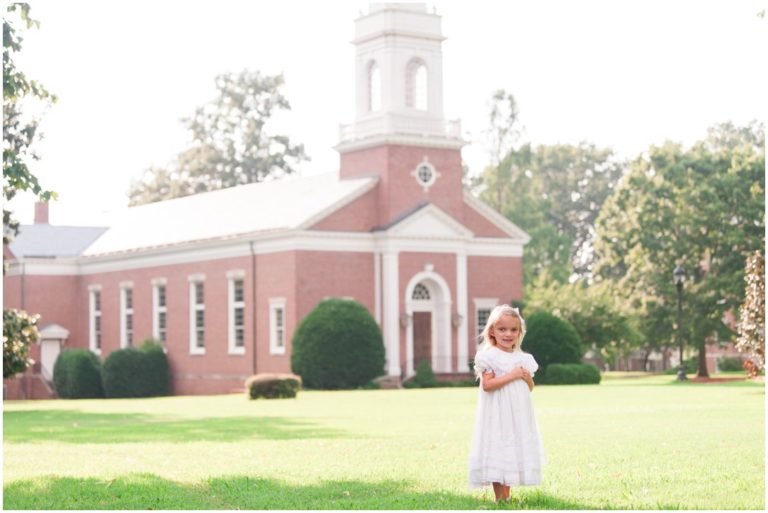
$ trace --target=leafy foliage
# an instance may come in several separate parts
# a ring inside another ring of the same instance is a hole
[[[16,67],[14,60],[21,47],[23,38],[16,24],[20,22],[28,29],[40,24],[29,17],[30,6],[25,3],[12,3],[7,6],[3,22],[3,191],[4,206],[14,198],[17,192],[29,190],[45,202],[56,197],[56,193],[43,189],[38,180],[29,167],[31,161],[39,158],[32,150],[33,143],[41,137],[38,131],[39,119],[24,115],[21,107],[32,99],[48,104],[56,102],[56,97],[50,93],[39,83],[26,77],[25,73]],[[3,241],[6,245],[18,232],[19,222],[12,218],[12,212],[4,207],[3,212]]]
[[[85,349],[69,349],[61,352],[54,363],[53,378],[54,387],[59,397],[67,399],[94,398],[101,398],[105,396],[102,385],[101,362],[97,355]]]
[[[3,309],[3,375],[4,379],[26,371],[34,362],[29,356],[29,348],[31,344],[37,342],[39,335],[37,327],[39,315],[30,315],[23,311],[15,309]]]
[[[414,377],[402,385],[406,388],[432,388],[438,386],[439,384],[428,361],[422,361],[417,367]]]
[[[765,261],[762,251],[757,251],[747,258],[745,275],[746,285],[745,297],[740,309],[740,318],[738,326],[739,336],[736,345],[737,349],[750,355],[758,369],[763,369],[765,365]]]
[[[718,359],[717,363],[717,367],[719,371],[724,372],[739,371],[743,370],[743,362],[742,358],[734,357],[724,357]]]
[[[556,385],[573,384],[599,384],[601,378],[599,370],[595,365],[579,363],[568,363],[564,364],[554,363],[548,366],[546,372],[546,384]]]
[[[649,340],[653,338],[672,345],[675,329],[676,291],[672,278],[672,271],[679,262],[688,270],[689,277],[684,286],[683,340],[695,342],[700,351],[698,375],[707,376],[703,350],[708,338],[728,339],[733,333],[723,321],[725,313],[736,310],[744,297],[743,279],[746,255],[763,248],[765,196],[764,132],[762,125],[754,124],[740,128],[727,123],[711,128],[707,139],[686,150],[674,142],[653,148],[633,162],[629,173],[606,203],[597,221],[598,237],[594,247],[599,259],[596,268],[596,279],[612,280],[620,294],[617,298],[633,309],[642,321],[641,329]]]
[[[170,372],[167,357],[161,346],[152,340],[146,340],[141,349],[127,348],[114,351],[106,358],[103,367],[103,384],[105,396],[109,398],[134,397],[147,397],[165,395],[170,394]]]
[[[294,335],[292,343],[291,365],[293,372],[301,376],[305,385],[310,388],[319,389],[346,389],[359,387],[384,373],[384,359],[385,355],[382,337],[379,327],[366,309],[360,304],[354,301],[338,299],[329,299],[321,302],[301,321]]]
[[[142,382],[143,370],[143,355],[137,348],[127,348],[114,351],[108,355],[103,364],[103,386],[106,398],[112,398],[143,397],[145,388]]]
[[[547,370],[549,365],[555,363],[579,363],[582,353],[581,342],[578,334],[572,325],[567,321],[547,312],[541,311],[531,314],[526,321],[526,333],[521,347],[533,356],[540,367],[535,376],[541,379],[546,379]]]
[[[165,396],[171,394],[171,377],[170,366],[168,358],[161,343],[153,339],[149,338],[144,341],[139,350],[144,354],[144,379],[147,395],[152,396]]]
[[[246,380],[245,386],[251,399],[265,398],[269,399],[280,398],[295,398],[301,387],[301,377],[293,374],[258,374]]]
[[[617,357],[627,355],[631,350],[643,346],[648,350],[658,348],[658,341],[654,337],[646,338],[640,330],[640,320],[621,303],[614,300],[617,294],[611,282],[606,281],[596,284],[588,285],[582,280],[572,283],[561,284],[554,280],[548,280],[546,274],[540,276],[532,286],[526,305],[526,311],[532,313],[538,311],[550,312],[570,322],[577,332],[584,347],[598,351],[606,361],[614,363]]]
[[[623,164],[614,160],[611,150],[597,148],[591,144],[540,146],[534,148],[529,144],[513,145],[520,137],[516,104],[512,95],[499,90],[493,97],[491,113],[491,132],[494,151],[492,163],[473,185],[476,190],[481,190],[480,197],[531,235],[532,240],[526,247],[526,258],[524,262],[524,281],[529,284],[545,272],[552,279],[564,284],[572,275],[587,278],[591,276],[594,257],[592,250],[595,234],[595,222],[602,206],[623,173]]]
[[[295,172],[299,163],[308,159],[301,144],[292,144],[287,136],[270,134],[269,123],[280,110],[290,110],[290,104],[280,90],[285,83],[282,75],[268,76],[245,70],[239,73],[223,74],[215,78],[218,95],[216,100],[197,109],[192,117],[182,120],[191,134],[192,143],[190,147],[178,155],[174,164],[167,168],[151,167],[142,179],[133,183],[129,191],[130,205],[138,205],[213,190],[257,182]]]

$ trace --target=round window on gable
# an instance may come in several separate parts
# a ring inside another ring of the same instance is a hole
[[[439,175],[432,164],[428,162],[426,159],[418,165],[411,175],[415,177],[416,181],[423,187],[425,192],[426,192],[428,188],[434,184]]]

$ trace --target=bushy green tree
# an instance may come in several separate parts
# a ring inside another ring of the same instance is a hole
[[[644,347],[647,358],[651,351],[662,349],[657,338],[646,338],[640,329],[642,322],[631,309],[627,309],[624,304],[615,300],[617,293],[614,289],[612,282],[605,281],[589,285],[583,280],[564,284],[548,279],[546,274],[541,274],[530,288],[524,311],[529,314],[539,311],[549,312],[570,322],[577,332],[584,348],[590,348],[600,353],[605,360],[614,363],[617,357],[627,355],[631,350]]]
[[[267,76],[257,72],[245,70],[239,73],[220,74],[215,80],[218,96],[215,100],[197,109],[192,117],[183,120],[192,137],[192,146],[179,154],[173,164],[167,168],[157,167],[150,168],[142,179],[133,183],[129,190],[130,205],[137,205],[245,184],[257,182],[295,172],[302,161],[308,160],[303,144],[292,144],[287,135],[271,134],[270,120],[281,111],[290,109],[290,104],[282,92],[284,81],[283,75]]]
[[[757,123],[744,127],[723,124],[710,129],[707,139],[686,150],[679,144],[669,142],[659,147],[654,147],[633,162],[629,173],[606,203],[597,221],[597,238],[595,249],[597,255],[596,280],[612,280],[618,293],[617,300],[629,305],[644,320],[641,328],[647,337],[674,343],[677,294],[671,274],[677,263],[681,263],[688,273],[684,288],[682,332],[686,341],[694,343],[699,350],[698,374],[706,377],[705,346],[707,339],[727,340],[734,334],[723,321],[726,312],[735,312],[744,299],[744,274],[746,255],[764,248],[765,173],[764,129]]]
[[[540,275],[546,272],[549,277],[564,284],[572,276],[590,279],[594,262],[593,246],[595,234],[595,222],[602,206],[623,174],[625,164],[614,158],[611,150],[598,148],[588,143],[576,145],[542,145],[534,147],[529,143],[519,143],[522,134],[517,105],[512,94],[500,89],[494,93],[491,101],[489,139],[491,162],[481,175],[472,181],[471,186],[482,199],[524,230],[531,236],[524,261],[524,282],[530,284]]]
[[[321,302],[301,321],[294,334],[292,342],[291,364],[293,372],[300,375],[306,387],[317,389],[347,389],[360,387],[368,383],[374,378],[383,374],[385,354],[381,331],[369,312],[360,304],[354,301],[338,299],[329,299]]]
[[[540,367],[536,374],[541,378],[545,379],[547,366],[553,363],[579,363],[583,353],[578,333],[569,322],[548,312],[540,311],[528,316],[526,320],[526,332],[521,348],[532,355]]]
[[[56,97],[50,93],[38,82],[29,78],[16,66],[15,59],[22,46],[23,36],[18,24],[21,23],[26,30],[40,25],[29,16],[30,6],[25,3],[8,3],[3,20],[3,197],[4,201],[3,216],[3,241],[6,245],[17,232],[19,224],[12,216],[12,212],[7,208],[8,202],[14,198],[17,192],[30,191],[44,201],[48,201],[56,196],[55,192],[44,190],[30,168],[31,161],[39,159],[32,149],[33,144],[42,136],[38,131],[39,119],[24,114],[23,107],[31,101],[36,101],[48,104],[56,101]]]
[[[3,314],[3,375],[4,379],[26,371],[34,362],[29,356],[29,348],[31,344],[37,342],[39,335],[37,327],[39,315],[30,315],[23,311],[12,309],[4,309]]]
[[[70,349],[61,352],[54,363],[53,376],[54,387],[59,397],[65,399],[98,398],[105,397],[102,385],[101,364],[99,357],[87,349]]]

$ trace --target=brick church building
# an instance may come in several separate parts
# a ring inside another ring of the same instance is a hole
[[[299,322],[322,300],[331,297],[352,298],[366,307],[382,328],[386,354],[385,377],[394,384],[412,376],[420,361],[427,360],[438,375],[466,374],[477,345],[476,337],[493,305],[522,297],[522,256],[527,234],[463,189],[460,124],[443,118],[441,17],[420,4],[372,4],[368,13],[355,20],[356,118],[339,129],[339,171],[252,184],[129,208],[109,227],[51,226],[45,204],[38,204],[34,225],[23,225],[17,238],[5,251],[4,306],[40,314],[41,341],[31,349],[36,365],[23,376],[5,381],[6,398],[49,397],[53,363],[62,349],[87,348],[104,358],[112,351],[139,344],[149,336],[163,342],[170,360],[175,394],[218,394],[242,388],[244,379],[258,372],[290,372],[291,337]]]

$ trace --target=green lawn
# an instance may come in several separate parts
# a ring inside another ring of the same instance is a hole
[[[250,401],[240,395],[119,400],[4,402],[4,509],[606,509],[764,509],[764,385],[750,382],[719,384],[676,384],[673,376],[610,377],[598,386],[540,386],[533,392],[537,414],[549,460],[542,486],[513,490],[510,505],[495,506],[492,492],[466,488],[466,468],[477,390],[465,388],[320,392],[303,391],[295,400]]]

